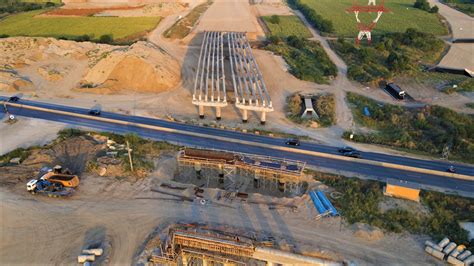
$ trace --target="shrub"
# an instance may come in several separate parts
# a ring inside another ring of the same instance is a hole
[[[280,22],[280,17],[277,15],[272,15],[270,18],[270,23],[275,24],[279,24]]]
[[[113,36],[111,34],[107,34],[105,35],[101,35],[98,41],[99,43],[110,44],[113,42]]]
[[[288,111],[290,112],[292,116],[297,116],[298,118],[301,114],[302,108],[302,99],[300,95],[296,93],[288,98]]]
[[[91,39],[89,35],[85,34],[86,35],[82,35],[76,38],[75,40],[79,42],[81,42],[90,41]]]
[[[438,13],[439,9],[438,6],[434,5],[436,6],[434,6],[430,9],[430,13]]]

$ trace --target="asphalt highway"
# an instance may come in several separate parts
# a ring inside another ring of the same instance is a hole
[[[427,174],[372,165],[356,161],[346,161],[286,151],[277,150],[227,141],[220,141],[209,138],[193,136],[177,133],[166,132],[129,125],[125,125],[66,115],[50,113],[45,111],[31,110],[19,107],[8,106],[8,112],[16,115],[60,122],[72,125],[93,128],[99,130],[120,133],[134,132],[143,137],[177,143],[181,145],[216,149],[270,156],[303,161],[309,166],[338,171],[349,172],[359,175],[377,179],[382,181],[387,178],[391,178],[418,183],[426,188],[441,189],[448,191],[457,191],[465,195],[474,194],[474,182],[432,174]],[[212,136],[217,136],[278,146],[286,146],[284,139],[263,136],[213,128],[197,126],[151,118],[125,115],[107,112],[102,112],[100,117],[136,123],[151,125],[183,131],[195,132]],[[425,160],[379,153],[367,152],[362,152],[363,159],[429,169],[444,172],[451,165],[455,166],[459,174],[474,176],[474,165],[462,164],[436,160]],[[24,100],[17,102],[26,105],[80,114],[87,114],[89,109]],[[301,141],[301,147],[293,147],[297,149],[333,154],[339,154],[336,147]],[[0,101],[6,101],[8,97],[0,97]],[[6,112],[2,107],[0,112]]]

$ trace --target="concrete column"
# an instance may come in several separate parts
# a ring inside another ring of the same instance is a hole
[[[248,110],[246,109],[242,109],[242,119],[243,123],[247,123],[248,119]]]
[[[268,261],[266,262],[266,266],[274,266],[276,265],[272,262]]]
[[[203,105],[199,105],[199,116],[201,119],[204,118],[204,106]]]
[[[202,266],[208,266],[209,264],[208,265],[208,260],[206,259],[202,259]]]
[[[261,123],[263,126],[266,122],[266,112],[263,111],[261,115]]]
[[[187,266],[188,264],[188,258],[186,254],[185,256],[184,252],[181,257],[182,262],[183,266]]]
[[[220,120],[221,118],[221,108],[222,107],[218,106],[216,108],[216,120]]]

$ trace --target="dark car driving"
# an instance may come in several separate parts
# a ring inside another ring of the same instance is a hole
[[[87,112],[91,115],[98,116],[102,113],[101,112],[99,109],[92,109]]]
[[[357,151],[353,148],[348,146],[345,146],[338,149],[339,154],[340,153],[344,153],[348,152]]]
[[[287,145],[296,146],[300,146],[300,141],[298,139],[294,138],[289,138],[291,139],[287,139],[286,143]]]
[[[9,98],[8,101],[11,102],[17,102],[21,99],[17,96],[13,96]]]
[[[355,151],[344,152],[343,155],[349,157],[357,158],[361,158],[361,153],[357,151],[353,150]]]

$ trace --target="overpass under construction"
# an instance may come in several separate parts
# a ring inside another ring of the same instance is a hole
[[[248,119],[248,111],[255,111],[261,113],[260,121],[263,125],[266,120],[266,113],[273,111],[272,101],[256,61],[245,33],[241,32],[227,32],[205,31],[201,47],[195,79],[192,103],[198,106],[200,118],[204,118],[204,107],[216,107],[216,120],[221,119],[221,108],[228,105],[226,84],[225,65],[229,65],[230,69],[234,98],[235,106],[241,110],[242,120],[245,123]],[[225,64],[225,58],[229,58],[229,63]]]
[[[205,168],[218,170],[219,176],[219,183],[223,185],[225,179],[235,182],[234,189],[240,191],[244,191],[247,184],[252,182],[255,189],[266,188],[272,188],[277,189],[281,192],[286,192],[296,194],[302,194],[305,189],[302,180],[304,175],[305,163],[301,161],[290,160],[264,156],[258,156],[242,153],[235,153],[224,151],[186,148],[178,153],[177,160],[180,167],[192,167],[199,174]],[[235,176],[245,177],[246,182],[237,182]]]
[[[343,264],[339,262],[322,258],[306,256],[278,249],[271,247],[273,243],[265,243],[249,236],[203,227],[198,227],[191,225],[178,225],[170,228],[166,241],[161,242],[159,246],[155,247],[148,261],[154,265],[221,265],[225,266],[252,265],[265,265],[317,265],[338,266]]]

